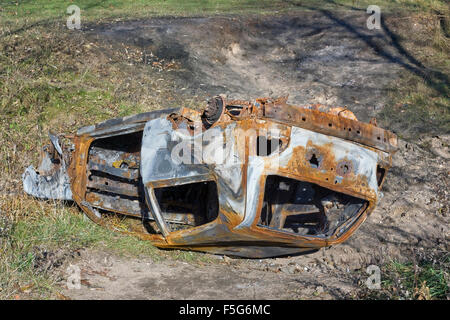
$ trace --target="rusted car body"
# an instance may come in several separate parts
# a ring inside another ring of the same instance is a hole
[[[75,136],[65,136],[66,142],[62,144],[56,135],[50,135],[52,143],[44,148],[41,164],[37,170],[30,166],[23,175],[24,188],[27,193],[43,198],[74,200],[92,220],[99,223],[112,214],[136,219],[143,228],[135,233],[162,248],[176,248],[255,258],[289,255],[337,244],[347,239],[361,224],[374,209],[381,196],[380,190],[397,146],[397,137],[392,133],[376,126],[376,122],[362,123],[347,108],[330,108],[320,105],[298,107],[288,104],[285,99],[258,99],[254,102],[242,101],[227,101],[222,95],[212,98],[203,112],[185,108],[155,111],[103,122],[96,125],[80,128]]]

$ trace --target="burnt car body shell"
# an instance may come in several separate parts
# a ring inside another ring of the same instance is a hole
[[[298,107],[287,104],[285,99],[259,99],[252,103],[244,101],[223,102],[221,113],[212,124],[205,126],[200,112],[184,108],[157,111],[108,121],[79,129],[76,135],[71,137],[74,147],[70,154],[67,174],[70,178],[71,196],[92,220],[102,224],[102,212],[111,212],[155,222],[157,233],[139,232],[139,236],[163,248],[177,248],[255,258],[289,255],[333,245],[346,240],[361,224],[374,209],[381,196],[380,190],[386,173],[391,165],[391,157],[397,146],[397,139],[395,135],[374,125],[360,122],[344,108],[323,111],[322,106]],[[179,187],[183,194],[191,186],[199,186],[199,192],[214,209],[203,207],[204,215],[200,224],[195,222],[196,216],[168,212],[169,204],[162,208],[164,194]],[[135,139],[137,144],[124,152],[119,148],[108,150],[111,141],[118,138]],[[188,163],[177,161],[172,155],[185,146],[183,153],[193,146]],[[264,153],[258,150],[261,136],[270,145]],[[289,220],[293,230],[284,228]],[[188,228],[175,228],[182,223]],[[112,185],[109,175],[116,177]],[[326,216],[334,215],[332,223]],[[299,225],[307,231],[297,231]],[[313,214],[316,218],[304,220]]]

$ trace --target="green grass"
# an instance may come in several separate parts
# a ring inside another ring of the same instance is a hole
[[[377,290],[371,290],[364,288],[360,297],[358,298],[369,299],[424,300],[447,299],[450,295],[449,283],[450,279],[450,255],[447,253],[439,253],[434,258],[422,259],[417,262],[406,262],[392,261],[381,267],[381,289]]]
[[[402,73],[403,80],[399,81],[390,91],[391,103],[384,108],[378,116],[381,121],[382,126],[393,131],[401,138],[414,141],[418,138],[426,134],[439,135],[450,133],[450,87],[438,88],[442,85],[431,86],[426,84],[424,79],[416,75],[405,72]],[[435,68],[445,68],[440,64],[435,64]]]
[[[255,14],[272,14],[276,12],[292,12],[292,10],[307,10],[311,8],[320,9],[336,10],[350,8],[365,9],[370,5],[378,5],[383,11],[388,12],[395,10],[414,12],[445,11],[447,7],[446,0],[400,0],[396,1],[378,0],[338,0],[334,1],[320,0],[292,0],[288,1],[278,0],[190,0],[186,1],[170,0],[150,0],[124,1],[112,0],[106,1],[88,0],[70,1],[56,0],[18,1],[1,1],[0,6],[0,13],[4,23],[16,24],[21,20],[23,24],[50,20],[68,16],[66,12],[68,5],[75,4],[81,8],[82,19],[92,22],[100,20],[117,18],[128,19],[167,15],[176,16],[222,14],[241,14],[246,13]]]
[[[435,266],[431,261],[423,262],[418,265],[411,263],[401,264],[403,263],[393,262],[387,266],[387,270],[391,275],[395,275],[404,288],[412,293],[413,297],[427,299],[445,299],[449,291],[447,280],[449,275],[448,272],[449,257],[447,257],[445,262],[447,269],[446,271],[442,266]],[[394,287],[393,278],[385,281],[382,285],[387,288]]]

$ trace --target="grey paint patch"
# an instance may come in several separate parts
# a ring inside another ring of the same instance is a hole
[[[62,167],[51,176],[42,176],[35,170],[33,166],[29,166],[25,171],[22,176],[23,184],[24,191],[29,194],[38,198],[49,199],[68,200],[72,200],[72,195],[69,178],[63,167]]]

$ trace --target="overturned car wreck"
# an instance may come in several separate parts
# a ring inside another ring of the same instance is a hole
[[[288,104],[285,99],[258,99],[254,102],[240,101],[227,101],[222,95],[211,99],[203,112],[185,108],[155,111],[107,121],[79,129],[75,136],[50,135],[51,144],[44,147],[40,166],[36,170],[32,167],[27,168],[23,176],[24,190],[35,197],[74,200],[91,220],[101,224],[113,214],[135,220],[140,227],[132,232],[159,247],[185,249],[256,258],[294,254],[340,243],[348,238],[361,224],[374,209],[380,197],[380,190],[397,146],[397,136],[370,123],[359,122],[351,111],[344,108],[330,108],[320,105],[301,107]]]

